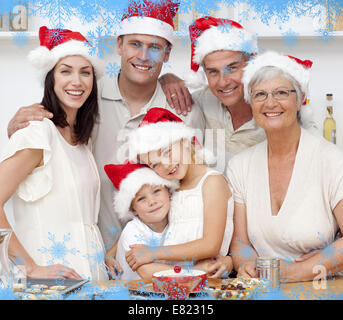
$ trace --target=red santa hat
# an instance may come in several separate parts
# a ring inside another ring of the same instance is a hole
[[[211,151],[202,147],[195,136],[195,129],[189,127],[176,115],[167,109],[161,108],[151,108],[146,114],[139,125],[139,127],[131,131],[128,137],[129,155],[129,159],[132,161],[136,161],[139,154],[145,154],[151,151],[158,150],[162,148],[167,147],[182,139],[187,139],[191,141],[195,141],[196,145],[199,147],[198,154],[202,153],[203,159],[208,163],[214,163],[215,159]]]
[[[244,85],[244,96],[246,101],[250,100],[249,99],[249,84],[252,79],[258,70],[264,67],[269,66],[273,66],[278,68],[282,70],[292,76],[300,85],[302,92],[307,96],[308,92],[308,88],[310,76],[310,69],[313,63],[312,61],[308,60],[303,60],[293,57],[294,56],[283,55],[273,51],[268,51],[264,53],[259,55],[258,55],[248,63],[244,70],[242,81]],[[304,100],[305,104],[306,104],[306,99]]]
[[[191,72],[186,75],[186,83],[189,87],[198,88],[206,84],[206,78],[203,70],[199,70],[203,60],[206,55],[219,50],[227,50],[244,52],[250,54],[258,52],[257,41],[256,36],[254,36],[246,30],[238,23],[232,20],[218,18],[214,18],[206,15],[205,17],[195,20],[193,24],[189,26],[189,30],[191,43]]]
[[[39,34],[40,46],[29,53],[28,58],[32,65],[39,70],[39,77],[43,84],[45,80],[47,73],[54,68],[54,67],[60,59],[70,55],[81,55],[91,62],[94,68],[95,73],[98,79],[103,75],[103,64],[97,57],[89,54],[86,43],[88,43],[87,39],[80,33],[65,29],[48,29],[45,25],[39,28]]]
[[[128,12],[122,16],[121,22],[117,36],[129,34],[145,34],[157,36],[164,38],[172,44],[174,43],[174,28],[173,19],[175,16],[180,3],[178,1],[168,0],[142,0],[138,1],[132,0],[128,8]]]
[[[127,162],[123,164],[109,164],[104,166],[104,169],[107,175],[112,182],[117,191],[114,192],[114,210],[122,221],[126,221],[131,219],[135,216],[130,209],[132,201],[143,185],[166,186],[172,192],[180,186],[177,180],[168,180],[164,179],[158,175],[151,169],[145,165]]]

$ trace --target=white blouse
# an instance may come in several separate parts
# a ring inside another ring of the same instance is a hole
[[[38,265],[49,265],[59,263],[75,269],[84,278],[93,280],[108,279],[104,263],[104,245],[97,224],[99,210],[100,182],[93,156],[86,145],[73,146],[67,143],[53,123],[48,118],[41,121],[32,121],[29,126],[14,133],[11,138],[1,158],[1,162],[14,155],[17,151],[30,148],[43,150],[44,164],[34,169],[18,187],[13,197],[14,231],[20,242]]]
[[[195,188],[177,191],[174,191],[171,202],[171,208],[168,216],[169,222],[166,237],[164,242],[164,246],[181,244],[203,238],[204,206],[203,207],[202,185],[208,176],[220,174],[218,171],[212,170],[208,170],[201,179]],[[228,252],[233,232],[233,196],[228,199],[226,224],[224,236],[222,240],[222,245],[220,250],[220,254],[225,256]]]
[[[304,129],[301,129],[301,135],[291,178],[284,201],[277,215],[272,216],[269,186],[267,140],[248,149],[237,155],[229,162],[227,174],[232,189],[235,202],[245,204],[247,217],[247,227],[249,239],[259,256],[272,256],[292,261],[303,254],[311,250],[324,247],[333,242],[338,229],[338,224],[333,214],[333,210],[339,201],[343,199],[343,152],[334,145],[319,137],[314,136]]]

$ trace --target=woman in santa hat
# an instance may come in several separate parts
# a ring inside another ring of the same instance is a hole
[[[226,272],[230,273],[232,267],[231,258],[227,255],[233,231],[232,215],[233,211],[233,200],[225,177],[217,171],[211,169],[207,164],[213,163],[215,159],[210,151],[203,149],[195,137],[195,130],[185,125],[182,120],[168,110],[161,108],[152,108],[147,113],[139,127],[130,133],[128,139],[129,160],[138,160],[146,164],[164,179],[180,181],[180,187],[173,193],[167,234],[162,247],[157,250],[147,250],[141,245],[134,246],[127,254],[127,261],[134,272],[140,265],[159,260],[166,260],[170,263],[189,266],[190,262],[216,257],[224,260],[215,276],[224,273],[221,269],[223,265],[227,268]]]
[[[38,69],[40,78],[44,86],[44,96],[41,104],[55,116],[50,120],[32,121],[29,126],[14,133],[11,138],[0,160],[0,184],[2,185],[0,193],[0,227],[14,230],[9,245],[9,257],[26,267],[27,276],[34,278],[108,279],[104,263],[104,249],[102,239],[97,226],[97,220],[99,208],[99,177],[93,157],[88,147],[89,140],[98,112],[96,76],[100,77],[103,69],[97,58],[89,55],[86,40],[79,32],[41,27],[39,31],[40,46],[29,53],[29,60]],[[13,194],[14,225],[10,226],[4,211],[4,205]]]
[[[264,129],[267,139],[235,156],[229,163],[227,174],[232,187],[235,205],[234,212],[234,232],[231,250],[234,266],[240,276],[257,277],[255,261],[258,256],[266,256],[280,259],[281,280],[290,282],[305,281],[322,278],[342,270],[343,262],[343,239],[335,240],[337,233],[343,226],[343,153],[334,145],[300,127],[298,117],[299,110],[306,98],[312,62],[308,60],[303,61],[294,57],[286,56],[271,51],[260,55],[248,63],[244,70],[243,78],[245,99],[252,107],[253,116],[258,124]]]

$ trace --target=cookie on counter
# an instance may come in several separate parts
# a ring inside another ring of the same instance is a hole
[[[62,291],[66,289],[67,287],[68,286],[58,285],[54,285],[56,286],[51,286],[49,289],[51,290]]]
[[[27,293],[36,294],[41,292],[42,290],[38,288],[28,288],[24,291]]]
[[[44,284],[33,284],[35,285],[31,285],[31,287],[36,289],[40,289],[45,290],[43,289],[48,289],[48,286]]]
[[[26,285],[21,283],[16,283],[18,284],[13,284],[13,291],[16,292],[22,292],[26,287]]]

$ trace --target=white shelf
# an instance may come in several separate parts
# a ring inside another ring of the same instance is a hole
[[[272,33],[274,32],[266,34],[258,35],[257,38],[260,39],[281,39],[285,37],[286,36],[279,33]],[[8,31],[10,32],[4,31],[0,31],[0,41],[3,40],[12,40],[13,38],[18,32]],[[321,37],[323,37],[318,33],[306,33],[298,35],[297,34],[296,38],[301,39],[317,39]],[[29,40],[38,40],[38,32],[29,31],[24,33],[28,34],[27,35]],[[343,31],[336,31],[329,34],[328,37],[341,38],[343,38]],[[184,39],[189,37],[189,34],[185,34],[180,32],[176,32],[176,39]]]
[[[12,40],[16,34],[21,33],[23,32],[17,31],[0,31],[0,41],[3,40]],[[29,40],[33,40],[37,39],[38,41],[38,32],[30,32],[24,31],[24,32],[27,36]]]
[[[294,36],[295,38],[304,39],[317,39],[322,37],[324,36],[317,32],[315,33],[304,33]],[[286,37],[286,35],[279,33],[270,33],[266,34],[258,35],[257,38],[264,39],[281,39],[285,37]],[[339,38],[343,38],[343,31],[335,31],[328,34],[328,37]]]

